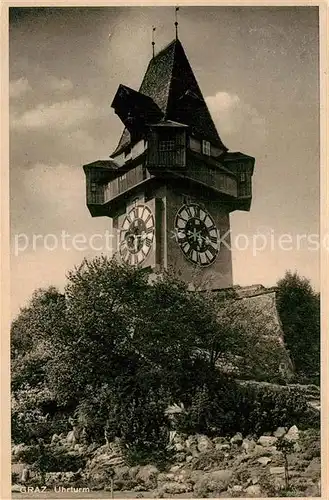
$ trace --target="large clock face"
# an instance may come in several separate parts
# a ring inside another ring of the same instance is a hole
[[[212,264],[216,259],[219,249],[219,235],[213,219],[207,211],[196,204],[189,204],[181,207],[176,216],[175,223],[175,229],[176,239],[182,251],[187,259],[193,263],[200,266],[206,266]]]
[[[126,215],[122,224],[120,231],[119,249],[120,255],[123,261],[132,265],[140,264],[145,260],[150,251],[154,241],[155,226],[153,213],[147,205],[135,205]]]

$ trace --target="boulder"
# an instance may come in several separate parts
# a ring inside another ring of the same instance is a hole
[[[182,452],[185,451],[186,446],[185,442],[185,438],[181,435],[176,432],[175,431],[172,435],[170,442],[173,449],[178,452]]]
[[[233,472],[229,469],[220,469],[222,470],[217,470],[209,472],[209,476],[211,479],[212,480],[217,481],[221,481],[225,483],[226,484],[228,484],[232,477]]]
[[[316,457],[317,458],[313,458],[305,470],[305,475],[309,476],[310,477],[316,478],[320,477],[321,473],[321,463],[320,458]]]
[[[171,466],[171,467],[169,471],[170,473],[174,473],[181,469],[182,468],[182,464],[178,464]]]
[[[286,428],[284,427],[278,427],[274,433],[273,432],[273,436],[279,438],[283,437],[286,433]]]
[[[19,443],[21,444],[14,445],[12,446],[11,451],[13,457],[14,457],[21,452],[28,446],[23,443]]]
[[[135,479],[139,471],[140,467],[140,466],[137,465],[137,466],[130,467],[128,472],[129,478],[133,480],[134,479]]]
[[[244,439],[243,438],[242,446],[243,450],[248,454],[249,454],[254,450],[256,446],[256,442],[252,439],[246,439],[248,438]]]
[[[238,493],[238,492],[242,492],[243,490],[243,489],[242,485],[235,485],[231,487],[230,490],[230,491]]]
[[[278,438],[273,436],[267,436],[263,435],[258,439],[257,443],[264,447],[270,447],[274,445],[277,441]]]
[[[232,475],[231,471],[227,470],[223,470],[221,471],[213,471],[208,473],[204,473],[200,478],[195,484],[193,490],[195,496],[202,497],[207,496],[207,493],[213,493],[217,495],[226,490]]]
[[[263,456],[263,457],[258,458],[257,461],[258,462],[262,465],[267,465],[270,461],[271,463],[271,458]]]
[[[230,450],[231,446],[228,444],[224,444],[218,443],[215,445],[215,449],[219,451]]]
[[[231,445],[237,446],[241,446],[243,442],[243,438],[241,433],[238,433],[234,435],[230,440]]]
[[[212,441],[215,446],[218,444],[228,444],[228,440],[224,437],[216,436],[218,437],[213,438]]]
[[[183,462],[185,462],[186,458],[186,453],[184,452],[179,452],[174,455],[174,460],[180,463]]]
[[[180,483],[172,481],[170,482],[166,482],[162,484],[161,485],[159,489],[158,487],[158,494],[162,495],[165,494],[173,495],[178,494],[187,493],[192,491],[192,485],[188,483]]]
[[[214,446],[212,442],[207,436],[203,435],[199,435],[197,441],[197,447],[199,452],[204,453],[210,451],[214,449]]]
[[[198,443],[198,440],[196,436],[194,435],[189,435],[185,442],[186,449],[189,450],[192,448],[196,448]]]
[[[77,442],[76,431],[74,430],[72,430],[68,432],[66,439],[67,444],[71,446],[73,446],[78,443]]]
[[[278,466],[276,467],[270,467],[270,474],[276,475],[277,474],[284,474],[284,470],[285,470],[283,466]]]
[[[115,466],[114,468],[115,478],[120,481],[125,480],[131,479],[129,474],[130,470],[130,468],[129,467],[124,465],[125,466]]]
[[[261,497],[262,495],[262,490],[260,486],[261,485],[256,484],[248,486],[245,490],[245,494],[246,493],[248,497]]]
[[[143,484],[146,488],[147,489],[152,489],[156,488],[157,484],[157,477],[159,473],[159,471],[156,466],[150,465],[141,466],[136,476],[136,480]]]
[[[299,431],[296,425],[291,426],[288,431],[285,435],[285,439],[289,440],[287,441],[295,442],[299,440]]]

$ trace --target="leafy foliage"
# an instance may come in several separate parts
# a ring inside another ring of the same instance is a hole
[[[314,383],[319,385],[320,373],[320,296],[314,292],[309,281],[305,278],[300,277],[297,273],[287,272],[283,279],[278,281],[277,302],[278,311],[282,322],[286,345],[287,345],[299,379],[303,383]]]
[[[253,434],[260,435],[265,432],[271,431],[280,426],[289,427],[294,424],[298,424],[302,428],[311,424],[307,419],[308,411],[307,402],[303,394],[285,387],[279,389],[269,385],[242,385],[228,380],[226,385],[222,384],[212,391],[208,389],[198,392],[192,402],[191,406],[187,408],[185,413],[178,417],[178,427],[181,432],[190,433],[198,432],[208,434],[226,435],[240,432],[244,435]],[[319,425],[319,422],[312,421],[312,425]]]
[[[85,466],[85,460],[79,454],[69,453],[64,449],[43,443],[39,440],[38,444],[27,446],[18,452],[16,459],[19,461],[30,464],[34,468],[44,473],[48,472],[71,471],[75,472]]]
[[[187,432],[221,433],[242,432],[261,432],[280,425],[290,425],[305,409],[305,402],[292,394],[285,396],[238,386],[224,371],[223,365],[245,359],[243,369],[247,377],[252,365],[264,370],[274,379],[282,349],[269,339],[263,348],[260,337],[266,325],[248,329],[246,325],[236,320],[236,310],[231,301],[218,299],[215,294],[190,292],[185,284],[169,273],[158,276],[151,283],[149,273],[145,270],[120,264],[116,260],[100,257],[83,263],[69,273],[64,295],[53,287],[35,292],[28,307],[24,308],[12,325],[12,393],[13,397],[12,430],[14,442],[33,443],[41,437],[48,443],[53,433],[67,432],[69,416],[74,416],[80,429],[84,429],[88,439],[100,443],[115,436],[120,437],[132,462],[152,454],[165,461],[168,435],[172,422],[165,411],[169,404],[182,403],[187,410],[179,419],[179,426]]]

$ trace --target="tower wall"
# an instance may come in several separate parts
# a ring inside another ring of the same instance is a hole
[[[230,246],[230,225],[229,214],[225,205],[219,202],[200,197],[194,198],[190,194],[186,195],[180,190],[167,187],[165,199],[165,215],[166,259],[165,257],[167,267],[172,268],[180,272],[181,277],[184,281],[189,282],[195,281],[200,284],[202,288],[213,289],[230,287],[233,283],[232,278],[232,260]],[[214,263],[208,266],[200,268],[187,260],[176,241],[175,236],[175,218],[178,211],[186,202],[187,198],[190,203],[196,203],[205,208],[212,216],[221,237],[227,233],[228,235],[226,239],[227,247],[221,243],[220,250]]]

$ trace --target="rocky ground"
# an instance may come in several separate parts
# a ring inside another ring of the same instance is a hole
[[[113,488],[115,497],[135,498],[150,497],[162,498],[167,497],[229,497],[320,496],[320,432],[313,429],[301,431],[295,425],[289,429],[279,428],[270,435],[264,435],[257,439],[250,436],[242,437],[239,433],[232,437],[216,437],[211,439],[203,435],[186,436],[177,434],[172,436],[173,462],[161,470],[153,464],[131,467],[126,464],[119,442],[107,444],[98,448],[92,445],[85,449],[76,443],[70,453],[83,454],[89,457],[85,468],[77,472],[55,472],[45,474],[44,481],[48,490],[53,492],[55,486],[62,486],[71,489],[89,487],[91,492],[110,490],[111,475],[113,471]],[[285,478],[284,456],[277,448],[280,438],[291,443],[291,449],[288,455],[288,484]],[[17,484],[13,491],[21,491]],[[79,497],[88,496],[79,493]]]

